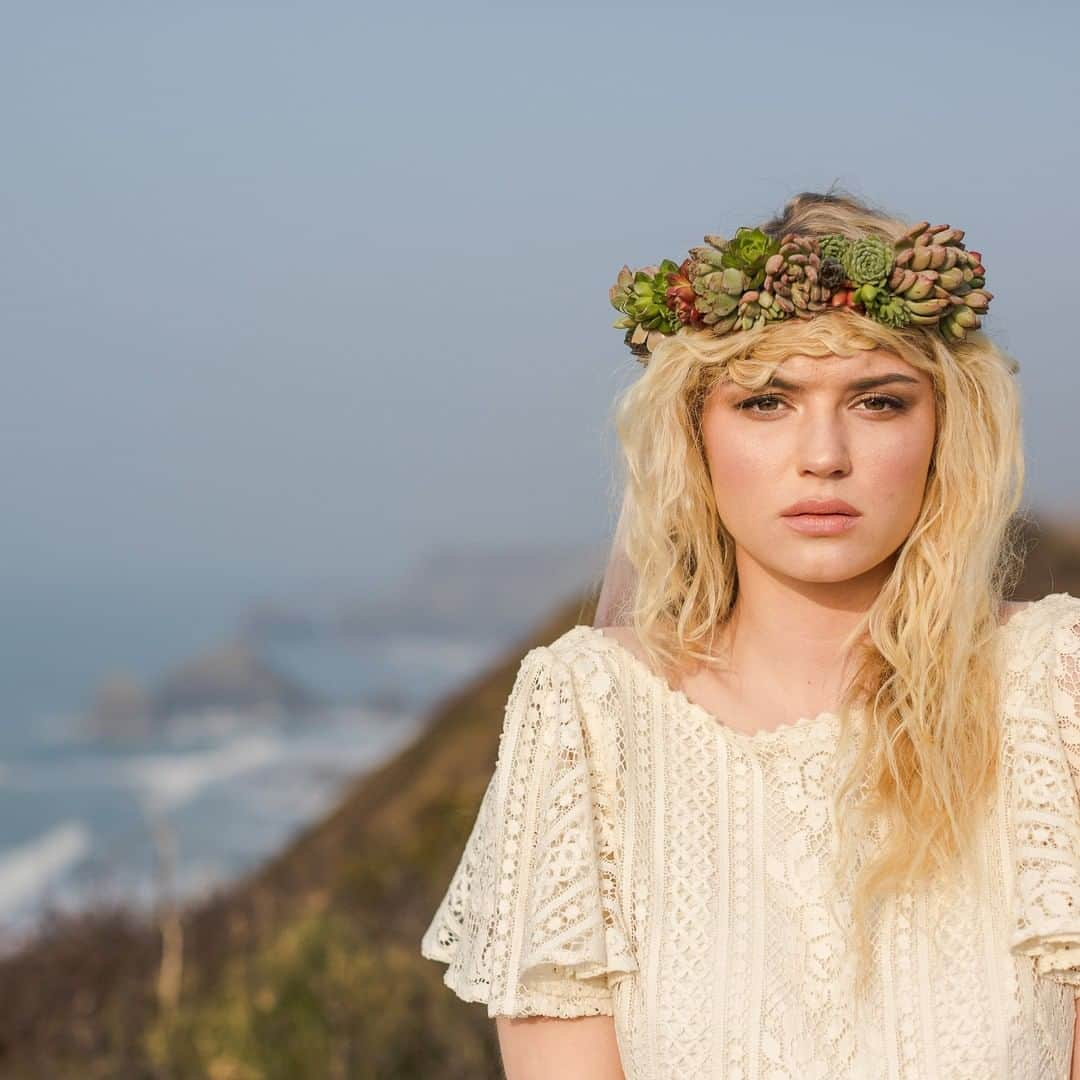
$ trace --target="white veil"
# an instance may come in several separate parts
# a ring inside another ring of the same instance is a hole
[[[624,496],[601,585],[593,622],[594,627],[624,625],[630,622],[629,608],[635,579],[635,571],[625,552],[624,538],[626,525],[628,496]]]

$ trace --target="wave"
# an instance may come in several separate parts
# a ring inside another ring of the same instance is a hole
[[[170,753],[145,755],[124,762],[123,772],[138,794],[154,811],[172,810],[191,802],[210,785],[280,760],[286,756],[287,742],[271,734],[254,734],[233,740],[221,747],[201,752],[182,754]]]
[[[74,820],[56,825],[37,838],[23,845],[8,849],[0,859],[0,912],[12,912],[37,899],[50,884],[57,881],[90,852],[92,844],[91,831],[81,822]]]

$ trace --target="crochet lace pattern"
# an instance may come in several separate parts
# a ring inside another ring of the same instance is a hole
[[[875,968],[869,1007],[854,1007],[844,930],[825,901],[828,860],[834,840],[829,797],[838,777],[838,718],[827,712],[755,735],[734,730],[672,688],[616,639],[591,626],[578,626],[524,656],[506,706],[497,762],[457,869],[421,943],[422,956],[447,964],[444,983],[464,1001],[486,1003],[488,1016],[613,1016],[626,1080],[799,1076],[801,1080],[1004,1076],[1032,1080],[1068,1075],[1080,968],[1080,598],[1055,592],[1021,609],[1001,628],[1003,754],[998,801],[981,830],[976,854],[984,883],[923,888],[883,904],[874,937]]]

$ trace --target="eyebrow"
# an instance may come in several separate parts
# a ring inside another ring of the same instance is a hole
[[[918,385],[920,380],[898,372],[894,372],[876,376],[861,378],[848,383],[847,390],[865,390],[892,383],[906,383]],[[768,386],[791,391],[796,391],[804,389],[804,385],[787,380],[774,375],[766,384]]]

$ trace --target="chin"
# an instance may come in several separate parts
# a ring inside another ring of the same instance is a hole
[[[866,557],[854,557],[852,552],[835,551],[829,552],[821,551],[808,555],[804,558],[795,558],[785,565],[775,567],[777,572],[791,578],[806,582],[840,584],[857,578],[871,571],[881,563],[884,558]]]

